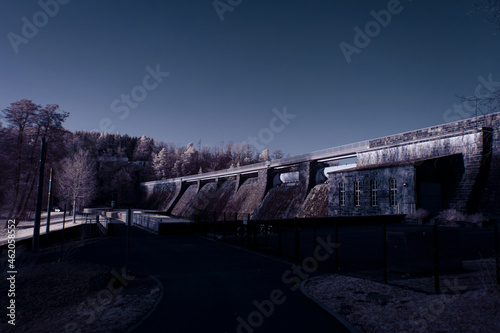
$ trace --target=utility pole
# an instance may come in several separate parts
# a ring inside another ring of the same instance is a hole
[[[34,229],[33,231],[32,250],[36,252],[39,248],[40,226],[41,216],[41,212],[43,193],[43,189],[44,171],[46,155],[46,145],[45,138],[42,138],[40,159],[39,170],[38,185],[36,207],[35,214]]]
[[[127,210],[126,225],[127,223],[126,231],[127,229],[126,236],[126,240],[127,238],[126,245],[126,257],[125,272],[128,276],[129,272],[129,260],[130,240],[130,232],[129,230],[131,225],[132,217],[132,211],[129,207]]]
[[[50,217],[51,213],[52,197],[52,186],[53,174],[53,170],[51,167],[50,172],[49,185],[48,200],[47,213],[47,217],[46,232],[47,234],[50,230]]]
[[[59,260],[60,262],[63,258],[64,240],[64,231],[65,227],[66,209],[66,202],[64,205],[63,221],[62,228],[62,235],[61,250],[61,254]]]

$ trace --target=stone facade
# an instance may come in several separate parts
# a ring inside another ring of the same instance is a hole
[[[395,212],[394,207],[385,206],[386,198],[382,199],[383,206],[363,208],[346,206],[339,207],[338,183],[344,182],[349,196],[352,191],[351,184],[354,178],[369,178],[387,183],[387,177],[406,179],[408,186],[407,191],[414,191],[403,200],[412,198],[416,208],[425,208],[426,192],[437,191],[435,201],[439,201],[439,208],[431,207],[431,213],[437,213],[437,210],[454,209],[469,214],[480,212],[490,215],[500,215],[500,211],[498,207],[500,187],[500,113],[485,116],[390,136],[369,141],[369,149],[358,153],[357,158],[357,168],[351,171],[333,173],[329,175],[329,215],[366,215],[391,214]],[[405,163],[413,165],[413,173],[408,170],[408,166],[401,166]],[[413,179],[403,176],[413,174]]]
[[[371,149],[358,155],[358,165],[362,166],[389,163],[400,163],[403,161],[422,161],[434,158],[456,154],[460,154],[463,156],[465,171],[462,180],[453,195],[449,200],[447,208],[451,208],[463,211],[473,211],[475,207],[468,207],[468,202],[474,185],[477,181],[482,161],[483,153],[488,154],[490,148],[482,146],[488,131],[485,127],[480,129],[475,129],[463,130],[453,135],[447,131],[445,137],[430,138],[426,137],[423,141],[416,141],[412,140],[406,143],[399,141],[391,146],[375,149]],[[405,138],[412,138],[418,135],[404,135],[397,136]],[[437,134],[444,131],[436,130]],[[414,133],[422,133],[422,131],[415,131]],[[387,141],[396,141],[387,139]]]
[[[330,173],[328,183],[329,189],[328,194],[329,212],[329,216],[352,216],[375,215],[402,214],[411,213],[415,206],[415,167],[411,165],[360,169],[350,171]],[[390,180],[395,179],[395,196],[391,205],[390,197]],[[372,188],[372,181],[376,181],[376,188]],[[372,202],[375,194],[371,192],[376,192],[376,202]],[[355,182],[359,182],[359,187],[355,187]],[[359,199],[356,198],[356,192],[359,192]],[[343,194],[340,192],[343,185]]]

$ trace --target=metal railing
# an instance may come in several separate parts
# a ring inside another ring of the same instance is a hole
[[[284,158],[272,161],[268,161],[242,166],[194,175],[142,183],[142,185],[151,186],[158,184],[177,182],[187,182],[205,179],[212,179],[218,177],[227,177],[246,173],[255,172],[262,169],[291,165],[311,161],[326,159],[355,153],[361,150],[369,148],[369,142],[368,140],[316,151],[291,157]]]
[[[372,218],[348,219],[329,218],[321,219],[297,219],[266,221],[229,221],[206,222],[208,230],[206,236],[215,240],[249,248],[292,260],[298,264],[312,264],[323,272],[338,273],[357,276],[425,292],[439,294],[447,291],[448,281],[455,281],[470,289],[480,288],[486,284],[491,285],[500,284],[499,230],[496,221],[475,227],[449,227],[434,225],[412,225],[400,224],[402,216],[381,216]],[[321,246],[321,260],[312,261],[318,250]],[[466,235],[468,238],[467,242],[462,241]]]

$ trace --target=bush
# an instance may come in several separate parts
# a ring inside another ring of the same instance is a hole
[[[465,215],[455,209],[449,209],[441,212],[439,214],[437,218],[441,220],[453,222],[466,221],[466,219]]]
[[[484,221],[484,217],[482,213],[478,213],[469,215],[464,214],[460,212],[455,209],[449,209],[443,211],[439,214],[437,218],[440,220],[451,222],[468,222],[476,224],[480,223],[480,222]]]
[[[419,208],[421,209],[417,209],[414,213],[410,214],[407,214],[406,217],[408,219],[424,219],[428,217],[429,216],[429,212],[427,210],[423,209]]]

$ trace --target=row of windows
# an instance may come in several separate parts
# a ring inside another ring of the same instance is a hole
[[[397,183],[396,179],[391,178],[389,181],[389,203],[392,207],[397,205]],[[370,202],[371,206],[378,206],[378,182],[375,180],[370,180]],[[354,206],[361,206],[361,185],[360,181],[354,181]],[[346,202],[346,190],[344,182],[339,182],[339,206],[345,206]]]

